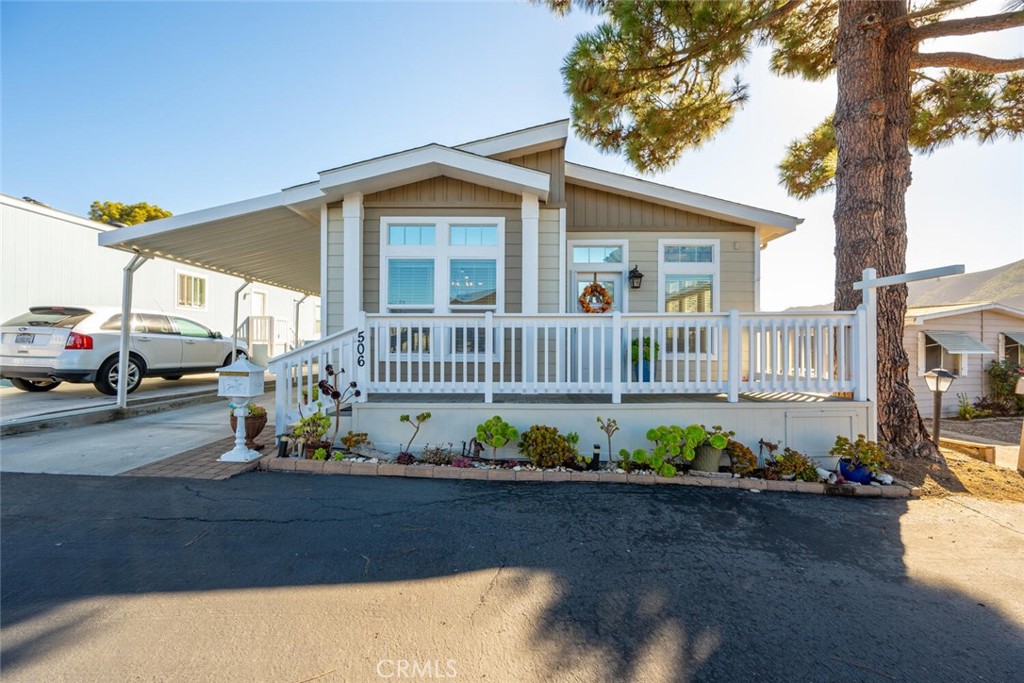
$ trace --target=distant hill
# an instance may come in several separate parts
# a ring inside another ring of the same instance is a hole
[[[911,283],[909,287],[908,306],[927,306],[984,302],[994,302],[1024,310],[1024,259],[994,269],[952,277]]]
[[[971,303],[994,302],[1024,310],[1024,259],[993,269],[934,280],[917,281],[909,284],[908,307],[949,305]],[[792,307],[787,310],[832,310],[832,303]]]

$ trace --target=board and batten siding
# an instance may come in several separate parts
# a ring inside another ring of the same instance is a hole
[[[541,208],[539,219],[539,261],[538,265],[539,281],[538,313],[558,313],[560,309],[560,288],[561,256],[559,226],[559,209]]]
[[[998,359],[1000,333],[1012,332],[1024,333],[1024,320],[995,310],[984,310],[946,316],[925,321],[920,325],[911,325],[912,318],[908,318],[904,331],[904,347],[910,363],[910,383],[915,395],[917,406],[923,418],[927,421],[933,416],[933,395],[928,389],[920,368],[919,332],[927,334],[929,330],[961,332],[969,335],[993,350],[995,354],[969,354],[961,357],[961,375],[953,382],[942,403],[942,416],[949,416],[958,414],[957,394],[966,393],[971,404],[988,392],[988,378],[985,370],[993,360]]]
[[[344,230],[342,202],[328,205],[327,214],[327,284],[326,311],[322,311],[323,328],[326,335],[340,330],[343,324],[344,306],[344,282],[343,273],[344,251]]]
[[[565,166],[564,149],[560,148],[511,158],[506,161],[511,164],[547,173],[550,177],[549,197],[545,204],[550,207],[560,207],[565,205],[565,177],[564,170]]]

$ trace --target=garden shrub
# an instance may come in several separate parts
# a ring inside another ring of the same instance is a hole
[[[568,467],[573,468],[579,467],[577,460],[578,452],[565,435],[560,434],[556,428],[542,425],[532,425],[530,429],[523,433],[518,445],[521,454],[528,458],[532,464],[540,468]]]

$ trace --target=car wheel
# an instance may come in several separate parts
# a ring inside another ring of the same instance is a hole
[[[231,363],[235,362],[236,358],[230,353],[224,360],[224,366],[230,365]],[[239,350],[237,353],[237,359],[243,359],[248,358],[246,352]]]
[[[178,374],[176,375],[168,375],[162,376],[163,379],[168,380],[179,380],[181,379],[183,375]]]
[[[116,395],[119,376],[118,356],[113,356],[102,364],[98,372],[94,385],[101,393],[108,395]],[[141,360],[135,356],[129,356],[128,367],[127,393],[133,393],[140,385],[144,369]]]
[[[60,385],[63,382],[59,380],[32,380],[17,378],[11,378],[11,382],[14,387],[20,390],[28,392],[42,392],[49,391]]]

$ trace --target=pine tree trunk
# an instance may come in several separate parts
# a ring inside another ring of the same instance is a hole
[[[909,144],[910,59],[913,49],[906,24],[885,28],[907,11],[905,0],[839,0],[839,28],[836,52],[838,95],[835,118],[838,153],[835,212],[836,248],[835,309],[851,310],[861,303],[861,294],[851,288],[865,268],[874,267],[881,277],[905,272],[907,246],[905,196],[911,180]],[[893,455],[935,457],[937,453],[927,436],[909,384],[909,363],[902,343],[907,291],[904,285],[878,289],[878,404],[879,436]]]

